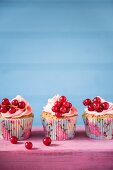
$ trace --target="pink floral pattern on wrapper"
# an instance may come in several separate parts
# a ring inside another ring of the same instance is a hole
[[[111,123],[113,120],[112,118],[108,118],[105,120],[109,123]]]
[[[42,118],[42,123],[45,135],[51,137],[52,140],[65,140],[74,138],[75,134],[76,119],[75,117],[71,118],[63,119],[64,120],[59,119],[53,120],[51,119],[49,120],[42,117],[41,120]]]
[[[27,139],[30,137],[32,125],[33,117],[29,117],[31,118],[16,119],[12,119],[14,120],[10,119],[6,120],[7,119],[1,120],[0,121],[0,129],[1,133],[0,134],[0,138],[2,138],[6,140],[9,140],[11,136],[17,136],[18,140],[22,140]]]
[[[58,124],[56,128],[56,140],[63,140],[61,139],[65,140],[68,139],[68,135],[66,133],[62,128],[61,125]]]
[[[43,126],[44,132],[46,136],[48,133],[48,132],[45,126]]]
[[[24,139],[28,139],[29,138],[31,133],[31,129],[27,128],[25,129],[24,130],[24,134],[23,135]]]
[[[6,129],[5,125],[4,127],[4,123],[1,129],[2,131],[2,138],[8,140],[10,138],[10,134],[8,130],[9,129]]]
[[[88,124],[90,132],[91,133],[97,136],[101,136],[101,131],[100,133],[99,127],[96,126],[93,122],[89,122]]]
[[[91,119],[83,117],[83,118],[85,125],[86,132],[87,136],[94,139],[99,139],[97,140],[102,139],[112,139],[113,133],[113,119],[111,118],[95,119],[93,118]]]

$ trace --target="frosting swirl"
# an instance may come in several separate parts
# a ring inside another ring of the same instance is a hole
[[[27,116],[31,114],[32,113],[32,109],[29,104],[22,96],[18,95],[17,94],[16,98],[13,99],[9,102],[11,102],[15,99],[19,101],[17,102],[19,102],[23,101],[25,104],[25,108],[23,109],[19,109],[18,107],[16,112],[12,114],[8,111],[6,113],[2,113],[1,111],[0,115],[1,113],[1,117],[6,118],[19,118],[23,116]]]
[[[93,111],[89,111],[88,108],[85,108],[85,112],[89,114],[99,115],[112,114],[113,114],[113,103],[106,101],[102,98],[100,96],[96,96],[100,98],[102,103],[105,102],[109,103],[109,108],[107,110],[103,110],[102,112]]]
[[[43,107],[43,111],[51,114],[51,115],[55,115],[55,112],[52,111],[52,106],[53,108],[54,104],[61,96],[57,94],[57,96],[56,94],[53,98],[49,99],[48,98],[48,102],[47,105]],[[69,112],[70,113],[66,113],[62,115],[66,117],[74,115],[78,115],[77,110],[76,108],[72,106]]]

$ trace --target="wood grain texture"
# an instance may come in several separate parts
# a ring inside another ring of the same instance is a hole
[[[17,169],[17,170],[21,168],[23,170],[28,169],[28,170],[32,169],[34,170],[38,169],[39,170],[43,170],[51,168],[53,170],[76,170],[74,169],[81,170],[112,170],[113,168],[113,152],[112,145],[113,141],[112,140],[104,141],[98,141],[90,139],[85,135],[84,128],[82,127],[78,127],[77,130],[76,138],[74,140],[62,141],[53,141],[51,146],[48,147],[43,145],[42,142],[43,134],[41,129],[34,128],[33,130],[31,139],[30,139],[33,143],[34,149],[30,151],[26,150],[24,147],[24,142],[21,142],[16,145],[12,145],[8,142],[5,142],[0,140],[0,145],[2,145],[2,148],[0,148],[0,166],[2,169],[9,170]]]
[[[78,152],[73,154],[69,153],[68,154],[68,155],[63,154],[53,155],[41,155],[37,154],[25,153],[21,152],[17,154],[18,153],[13,153],[7,152],[7,154],[5,152],[2,152],[2,156],[6,161],[1,161],[0,163],[0,167],[5,170],[13,170],[17,169],[26,170],[24,169],[31,170],[44,170],[48,169],[55,170],[93,170],[97,169],[98,170],[112,170],[113,168],[113,154],[112,152],[106,153],[105,152],[101,153],[81,153],[83,152],[78,153]],[[8,161],[9,157],[8,153],[14,161]]]

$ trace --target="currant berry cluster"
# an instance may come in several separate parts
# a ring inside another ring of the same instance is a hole
[[[1,103],[0,106],[0,112],[5,113],[6,113],[8,110],[10,114],[16,113],[15,112],[19,109],[24,109],[25,107],[25,102],[23,101],[20,102],[16,99],[15,99],[10,102],[9,99],[5,98],[3,98]]]
[[[62,117],[63,114],[68,113],[69,113],[70,109],[71,109],[72,105],[67,99],[65,96],[61,96],[54,104],[53,108],[52,106],[52,111],[55,112],[55,116],[58,118]]]
[[[84,105],[88,107],[88,111],[93,111],[102,112],[103,110],[107,110],[109,107],[109,103],[107,102],[102,102],[100,98],[99,97],[95,97],[93,100],[87,99],[86,98],[83,102]]]

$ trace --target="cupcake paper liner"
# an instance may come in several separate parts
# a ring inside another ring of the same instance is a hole
[[[77,116],[73,116],[75,117],[69,117],[65,119],[48,119],[41,117],[42,123],[44,129],[45,135],[46,137],[50,137],[53,140],[64,140],[73,139],[75,135],[76,125]]]
[[[99,140],[104,139],[112,139],[113,135],[113,118],[109,118],[109,117],[104,118],[88,117],[89,116],[85,117],[83,115],[83,119],[85,124],[86,135],[91,138]]]
[[[33,117],[26,117],[28,118],[12,119],[8,119],[0,118],[0,138],[2,139],[9,140],[11,136],[15,136],[19,139],[17,140],[21,140],[28,139],[30,137],[32,125],[33,119]]]

